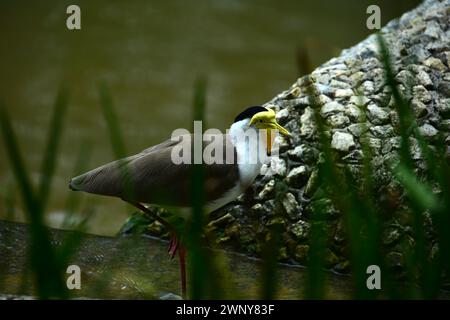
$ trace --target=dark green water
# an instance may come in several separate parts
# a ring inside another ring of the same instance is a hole
[[[52,192],[47,223],[58,228],[64,216],[63,209],[68,192],[67,183],[82,143],[89,142],[92,147],[89,168],[97,167],[113,158],[96,91],[97,84],[103,80],[111,90],[129,152],[134,153],[168,138],[175,128],[190,127],[193,81],[200,74],[208,77],[207,116],[208,126],[225,130],[236,114],[246,106],[264,103],[281,91],[286,89],[297,79],[296,53],[298,48],[305,48],[314,67],[339,53],[341,49],[354,45],[370,33],[365,24],[367,6],[375,2],[381,6],[383,24],[415,6],[420,1],[360,0],[334,1],[317,0],[263,1],[105,1],[77,1],[82,13],[82,31],[68,31],[65,26],[66,8],[72,1],[35,1],[1,0],[0,5],[0,100],[5,103],[10,113],[34,181],[38,178],[52,104],[59,86],[64,84],[70,91],[71,95],[61,153]],[[87,200],[96,202],[96,213],[90,221],[90,232],[109,235],[116,233],[129,211],[120,201],[90,196]],[[12,176],[0,141],[0,219],[6,216],[5,198],[11,186]],[[12,219],[22,221],[21,207],[18,202]]]

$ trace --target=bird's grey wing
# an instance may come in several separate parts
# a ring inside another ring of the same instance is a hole
[[[145,203],[176,206],[189,206],[191,202],[192,165],[188,163],[176,164],[171,160],[175,145],[179,147],[188,141],[182,139],[178,141],[167,141],[157,146],[147,149],[136,155],[104,165],[72,180],[74,189],[92,193],[113,196],[123,198],[127,197],[123,182],[124,171],[131,177],[131,191],[135,200]],[[205,198],[206,202],[218,199],[225,192],[234,187],[239,178],[239,171],[237,166],[233,164],[217,164],[204,165],[205,175]],[[193,156],[193,151],[191,147],[191,161]],[[235,152],[233,147],[229,152]]]
[[[111,162],[94,169],[79,176],[72,178],[69,183],[69,186],[72,190],[104,195],[121,197],[122,191],[122,183],[124,175],[128,172],[131,163],[148,153],[159,151],[177,144],[179,142],[170,139],[144,150],[138,154]]]
[[[145,154],[172,147],[180,143],[181,141],[182,140],[174,139],[169,139],[157,145],[145,149],[138,154],[136,155],[140,155]]]

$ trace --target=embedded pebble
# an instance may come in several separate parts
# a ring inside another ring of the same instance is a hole
[[[389,121],[390,117],[388,112],[374,104],[369,104],[367,108],[367,115],[369,119],[373,124],[377,125],[384,124]]]
[[[303,136],[312,136],[315,132],[316,127],[314,118],[314,114],[313,110],[309,107],[307,107],[304,112],[300,118],[301,125],[300,130],[300,134]]]
[[[331,144],[331,148],[335,149],[339,151],[346,152],[348,151],[355,146],[355,143],[352,135],[347,133],[341,132],[335,132],[333,135]]]
[[[349,89],[337,89],[335,93],[335,98],[347,98],[352,96],[353,94],[353,90]]]
[[[331,101],[331,102],[325,104],[321,109],[321,113],[323,116],[327,116],[338,113],[339,112],[343,112],[345,111],[345,107],[341,104],[335,101]]]
[[[424,86],[420,85],[413,87],[413,94],[414,98],[424,103],[426,103],[430,102],[432,98],[430,94],[426,89]]]
[[[370,101],[370,99],[365,96],[351,96],[350,100],[348,101],[352,104],[358,106],[363,106],[367,105]]]
[[[363,135],[366,131],[367,133],[368,128],[367,124],[363,123],[353,123],[355,124],[351,124],[347,129],[356,137],[359,137]]]
[[[275,184],[275,180],[272,179],[267,183],[258,195],[258,198],[263,200],[268,198],[268,197],[274,190]]]
[[[442,72],[446,70],[446,67],[439,58],[431,57],[429,58],[423,62],[423,64],[429,67],[437,70]]]
[[[350,123],[350,121],[348,117],[344,115],[340,114],[336,114],[331,116],[327,119],[328,124],[332,127],[335,128],[340,128],[344,127]]]
[[[300,166],[295,168],[290,171],[286,178],[287,183],[295,187],[299,187],[305,184],[307,180],[307,170],[306,166]]]
[[[358,106],[351,104],[350,104],[346,106],[345,114],[354,122],[355,121],[359,121],[361,118],[362,114],[363,114],[361,110]]]
[[[284,208],[286,212],[291,219],[295,219],[300,217],[300,207],[295,197],[292,193],[287,193],[282,202]]]
[[[437,135],[438,134],[438,130],[436,128],[429,124],[423,124],[419,129],[420,133],[424,136],[428,138],[431,138]]]

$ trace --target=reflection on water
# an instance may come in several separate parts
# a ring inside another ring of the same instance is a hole
[[[118,112],[129,152],[134,153],[168,138],[173,129],[181,127],[190,128],[190,106],[194,79],[199,75],[207,75],[209,81],[207,122],[209,126],[224,130],[240,110],[249,105],[264,103],[293,82],[298,75],[295,54],[298,48],[306,48],[314,66],[337,54],[341,49],[355,44],[370,32],[365,28],[366,9],[369,4],[377,3],[381,6],[383,23],[415,6],[419,0],[397,1],[348,0],[344,1],[306,0],[276,1],[195,1],[195,5],[187,1],[76,1],[82,12],[82,31],[68,31],[65,27],[65,10],[71,1],[7,1],[0,2],[0,100],[5,103],[11,114],[29,167],[37,180],[53,101],[59,86],[64,85],[71,93],[70,108],[66,123],[61,155],[51,199],[49,221],[54,226],[59,226],[66,196],[69,191],[66,186],[82,143],[89,143],[92,147],[89,169],[112,160],[111,149],[100,110],[96,88],[102,80],[110,87]],[[97,213],[91,221],[90,232],[113,235],[127,216],[127,209],[120,201],[96,197],[86,197],[91,201],[95,201]],[[12,179],[0,141],[0,196],[4,199]],[[4,218],[5,202],[0,200],[0,218]],[[20,213],[16,213],[14,219],[22,220]]]

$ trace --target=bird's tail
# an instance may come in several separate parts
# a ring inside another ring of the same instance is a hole
[[[83,177],[80,176],[70,179],[69,184],[69,188],[74,191],[82,191],[81,184],[80,178],[82,178]]]

